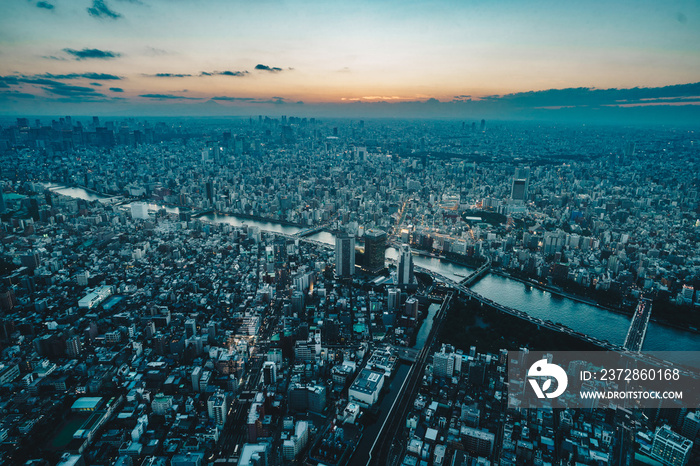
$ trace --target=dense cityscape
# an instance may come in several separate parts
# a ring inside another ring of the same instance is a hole
[[[0,306],[2,313],[0,332],[0,456],[2,464],[197,466],[210,464],[267,465],[566,465],[699,464],[700,410],[688,406],[626,409],[603,399],[583,408],[522,409],[509,404],[508,364],[529,364],[556,350],[700,351],[700,248],[700,172],[696,132],[685,128],[566,125],[478,120],[351,120],[264,116],[223,119],[18,118],[0,123]],[[673,361],[692,371],[700,362],[692,355]],[[528,361],[509,359],[509,350],[529,353]]]

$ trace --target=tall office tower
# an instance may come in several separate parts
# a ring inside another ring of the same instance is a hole
[[[213,182],[212,180],[208,180],[205,185],[206,197],[210,202],[212,202],[214,197],[214,187]]]
[[[385,257],[387,233],[382,230],[369,229],[365,233],[365,254],[364,252],[365,268],[371,273],[377,273],[384,269],[385,263]]]
[[[278,292],[285,290],[290,281],[287,248],[287,240],[283,237],[276,237],[273,246],[274,265],[276,278],[276,289]]]
[[[276,383],[276,364],[271,361],[266,361],[263,365],[262,372],[263,370],[263,381],[264,385],[272,385]]]
[[[511,195],[511,200],[516,201],[526,202],[528,195],[529,183],[530,171],[529,167],[523,167],[521,168],[517,168],[513,179]]]
[[[413,280],[413,260],[410,246],[407,244],[402,244],[399,255],[398,270],[398,284],[399,286],[412,284]]]
[[[700,411],[692,411],[687,413],[683,421],[681,432],[683,436],[689,439],[694,440],[700,430]]]
[[[193,319],[187,319],[185,322],[185,334],[187,338],[195,336],[197,334],[196,321]]]
[[[404,314],[409,317],[417,319],[418,315],[419,304],[416,298],[412,296],[406,300],[405,305]]]
[[[133,219],[148,219],[148,204],[141,202],[134,202],[131,206],[131,214]]]
[[[216,424],[220,426],[225,424],[228,410],[228,407],[226,397],[222,392],[217,392],[209,397],[207,405],[208,405],[208,415],[210,419],[214,420]]]
[[[337,234],[335,243],[336,277],[341,278],[349,278],[354,275],[355,267],[355,240],[354,236],[343,234]]]
[[[675,466],[683,466],[687,464],[693,444],[690,440],[672,431],[668,424],[661,427],[657,427],[654,437],[651,454],[652,458],[656,459],[662,462],[666,465]]]
[[[4,195],[2,186],[0,186],[0,213],[4,213],[6,209],[6,205]]]
[[[461,372],[461,364],[462,360],[461,355],[454,352],[454,348],[450,345],[443,344],[441,350],[433,354],[433,375],[436,377],[452,377],[453,375]]]
[[[400,301],[401,295],[399,288],[388,288],[388,298],[387,296],[388,303],[388,308],[389,312],[394,312],[398,310],[400,305]]]
[[[79,336],[73,336],[66,341],[66,351],[68,356],[73,358],[78,356],[81,352],[81,342]]]

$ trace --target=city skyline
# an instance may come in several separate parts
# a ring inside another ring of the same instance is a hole
[[[700,9],[696,2],[658,3],[562,5],[550,1],[524,4],[509,2],[363,2],[351,4],[308,2],[210,2],[205,6],[184,2],[95,0],[68,4],[56,1],[6,2],[0,5],[3,27],[0,36],[0,101],[5,115],[213,115],[301,114],[311,116],[536,119],[693,123],[699,120],[700,73],[699,28]]]

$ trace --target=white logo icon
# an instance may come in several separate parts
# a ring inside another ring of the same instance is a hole
[[[568,378],[566,373],[559,365],[548,363],[547,359],[541,359],[533,364],[528,371],[528,380],[538,398],[555,398],[564,393],[568,383]],[[546,392],[551,388],[552,377],[556,380],[557,384],[556,390],[550,393]],[[531,377],[547,377],[541,388],[536,379]]]

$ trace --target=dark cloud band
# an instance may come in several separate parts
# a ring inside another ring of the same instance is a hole
[[[112,59],[116,58],[120,56],[120,54],[115,52],[105,50],[95,49],[90,49],[86,48],[81,50],[78,50],[66,48],[64,51],[69,54],[73,56],[76,60],[95,59]]]

